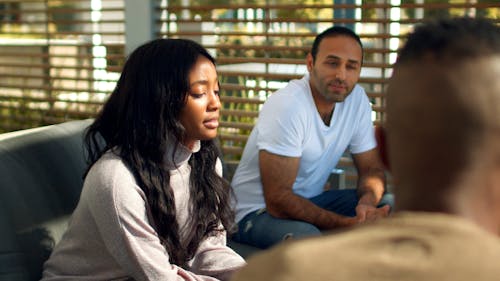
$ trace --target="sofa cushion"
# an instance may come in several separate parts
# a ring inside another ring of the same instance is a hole
[[[47,259],[54,245],[60,238],[65,229],[68,218],[77,204],[82,186],[86,164],[83,143],[83,133],[86,127],[90,124],[92,120],[81,120],[4,134],[0,135],[0,203],[1,209],[0,226],[2,230],[0,238],[0,280],[39,280],[43,262]]]

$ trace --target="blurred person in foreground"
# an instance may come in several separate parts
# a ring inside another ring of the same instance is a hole
[[[432,21],[417,26],[400,52],[387,90],[387,121],[385,130],[378,130],[380,145],[387,148],[386,166],[391,170],[395,185],[395,212],[388,218],[354,228],[347,232],[336,232],[325,236],[289,242],[252,257],[247,267],[235,274],[234,281],[253,280],[347,280],[351,281],[364,280],[500,280],[500,27],[484,19],[455,18]]]

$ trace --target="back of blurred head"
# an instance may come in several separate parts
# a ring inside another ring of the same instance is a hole
[[[460,215],[472,219],[490,231],[500,234],[500,28],[485,19],[456,18],[433,21],[417,26],[409,36],[405,45],[400,51],[387,92],[387,137],[389,161],[396,185],[396,209],[418,211],[442,212]]]

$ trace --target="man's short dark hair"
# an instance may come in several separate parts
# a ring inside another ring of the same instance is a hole
[[[334,26],[329,28],[317,35],[313,43],[311,51],[311,54],[313,58],[313,61],[315,61],[319,46],[322,40],[327,37],[344,36],[350,37],[357,41],[363,51],[363,46],[360,37],[352,30],[346,27],[340,26]]]
[[[496,53],[500,53],[500,27],[487,19],[463,17],[457,18],[437,19],[429,21],[424,24],[416,25],[414,31],[408,36],[407,41],[403,48],[399,51],[397,63],[419,60],[427,56],[431,56],[437,58],[448,58],[452,59],[457,57],[461,58],[474,57]]]

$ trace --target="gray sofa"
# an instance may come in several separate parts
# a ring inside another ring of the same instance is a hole
[[[79,120],[38,128],[3,134],[0,137],[0,281],[23,280],[40,280],[43,262],[48,258],[54,245],[61,237],[66,228],[67,222],[78,201],[83,182],[83,175],[86,168],[85,153],[83,146],[83,133],[86,127],[90,124],[92,120]],[[229,241],[230,246],[245,257],[259,249]]]

